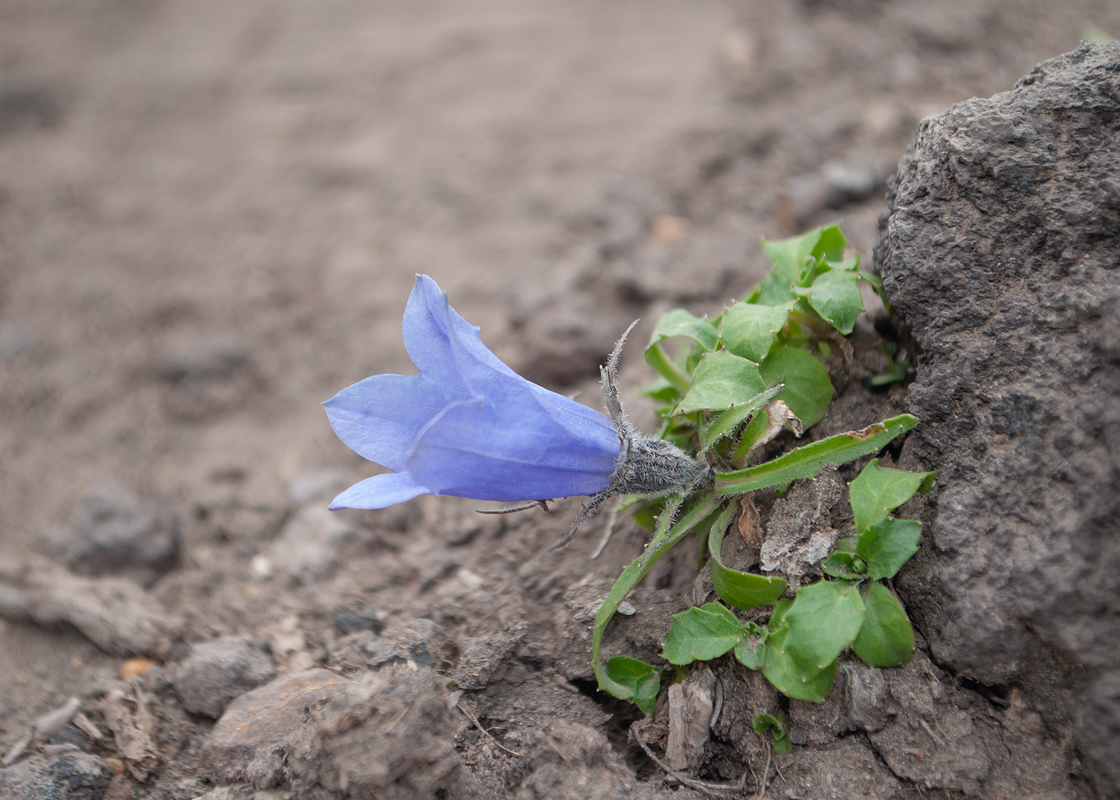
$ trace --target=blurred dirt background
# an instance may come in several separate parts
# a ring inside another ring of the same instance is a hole
[[[90,728],[67,726],[52,748],[75,744],[106,759],[110,798],[194,798],[212,789],[224,760],[203,745],[227,701],[274,676],[321,665],[349,676],[395,661],[437,668],[467,691],[460,701],[496,739],[486,738],[466,713],[449,718],[476,796],[547,796],[551,763],[523,766],[494,743],[527,753],[548,733],[553,751],[620,779],[602,791],[654,797],[664,776],[624,736],[629,712],[589,690],[577,623],[643,543],[639,532],[621,529],[599,561],[588,561],[600,534],[594,526],[562,554],[544,552],[575,512],[571,501],[547,517],[480,518],[463,500],[424,498],[385,512],[326,514],[330,494],[372,471],[334,438],[318,403],[370,373],[411,371],[400,337],[401,313],[416,272],[430,273],[497,354],[527,376],[597,407],[596,368],[631,319],[643,317],[636,342],[660,312],[677,305],[711,313],[745,292],[766,268],[757,243],[838,219],[869,264],[887,181],[922,118],[963,99],[1005,91],[1038,62],[1073,49],[1083,37],[1120,35],[1120,6],[1110,1],[880,0],[531,2],[507,0],[397,2],[0,0],[0,611],[0,754],[43,759],[41,738],[16,751],[41,716],[77,697]],[[660,567],[650,602],[677,612],[694,564],[691,554]],[[651,413],[633,391],[649,376],[633,349],[624,368],[633,416],[648,427]],[[825,797],[802,784],[796,755],[786,766],[786,796]],[[612,767],[594,765],[595,734],[610,738]],[[320,776],[307,798],[346,784]],[[962,782],[950,791],[986,797],[983,784]],[[889,775],[882,797],[913,791]],[[147,672],[127,683],[121,668]]]

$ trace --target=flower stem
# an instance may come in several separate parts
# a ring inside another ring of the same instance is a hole
[[[629,699],[630,689],[612,680],[600,661],[600,648],[604,631],[623,601],[662,556],[688,534],[695,525],[707,517],[724,501],[710,493],[706,493],[672,524],[664,529],[659,525],[659,530],[640,555],[622,573],[616,581],[595,616],[593,628],[592,649],[592,663],[600,688],[617,697]],[[671,504],[662,514],[671,514]]]
[[[646,352],[646,361],[658,372],[683,396],[687,393],[691,384],[691,376],[676,365],[665,352],[660,343],[651,346]]]

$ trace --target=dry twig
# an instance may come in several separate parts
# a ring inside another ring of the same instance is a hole
[[[482,725],[474,713],[469,710],[466,706],[460,703],[457,707],[474,725],[482,734],[488,738],[501,750],[515,757],[521,758],[521,754],[504,746],[485,728]]]
[[[746,787],[746,782],[748,771],[744,772],[737,784],[723,784],[699,780],[672,769],[657,756],[653,752],[642,736],[642,730],[639,726],[643,722],[648,722],[648,720],[641,720],[630,728],[630,734],[639,744],[645,753],[666,773],[685,786],[715,797],[722,797],[742,792]]]

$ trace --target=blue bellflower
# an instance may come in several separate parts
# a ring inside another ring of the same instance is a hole
[[[613,419],[518,376],[481,343],[479,329],[469,324],[450,307],[446,296],[430,277],[419,274],[403,315],[403,342],[420,375],[375,375],[345,389],[324,404],[331,426],[343,443],[363,457],[393,471],[363,480],[335,497],[330,508],[380,509],[424,494],[457,496],[490,501],[539,501],[558,497],[615,494],[612,481],[625,441]]]

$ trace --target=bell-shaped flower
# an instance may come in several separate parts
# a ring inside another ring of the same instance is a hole
[[[380,509],[425,494],[509,502],[597,494],[609,489],[620,451],[620,435],[609,417],[518,376],[482,344],[478,331],[450,308],[447,298],[431,278],[419,274],[403,315],[404,344],[420,375],[375,375],[349,387],[324,404],[331,426],[343,443],[362,456],[391,470],[355,484],[332,500],[331,508]]]

